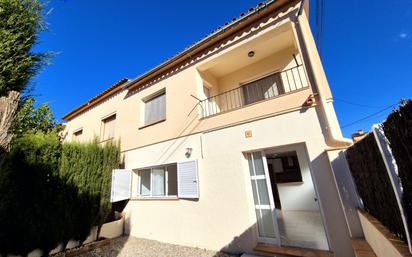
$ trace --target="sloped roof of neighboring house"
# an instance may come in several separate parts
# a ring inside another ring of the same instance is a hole
[[[226,22],[223,26],[219,27],[198,41],[187,47],[182,51],[177,53],[172,57],[167,59],[162,63],[134,79],[130,80],[126,78],[122,79],[89,100],[85,103],[77,107],[62,117],[65,120],[70,120],[87,109],[119,91],[125,88],[133,89],[143,85],[155,77],[178,65],[210,46],[226,38],[249,25],[260,18],[268,14],[272,11],[280,8],[289,3],[297,3],[302,0],[267,0],[260,3],[256,6],[243,13],[241,13],[239,17],[233,18],[230,22]],[[308,4],[305,5],[306,12],[308,12]]]
[[[128,78],[123,78],[93,97],[88,100],[88,101],[77,107],[62,117],[65,120],[69,120],[74,117],[81,112],[100,101],[107,98],[108,97],[118,91],[121,90],[121,86],[127,82],[130,81]]]

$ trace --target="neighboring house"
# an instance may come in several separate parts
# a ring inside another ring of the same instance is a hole
[[[171,243],[232,252],[251,252],[260,243],[267,243],[285,249],[296,247],[329,251],[341,257],[353,256],[348,228],[326,151],[347,146],[351,141],[343,139],[332,103],[332,96],[307,19],[307,4],[304,9],[300,1],[278,0],[261,4],[136,79],[123,79],[82,105],[65,115],[67,140],[86,141],[98,137],[102,143],[114,139],[120,140],[124,170],[114,172],[112,201],[130,199],[124,211],[126,215],[126,232],[133,236]]]

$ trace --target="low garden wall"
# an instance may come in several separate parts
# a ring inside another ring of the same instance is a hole
[[[124,218],[123,216],[118,220],[108,222],[103,224],[100,231],[100,239],[111,239],[122,236],[124,232]],[[54,249],[49,252],[49,255],[53,255],[68,250],[80,247],[96,242],[97,234],[97,226],[94,226],[91,230],[89,235],[85,241],[80,245],[79,241],[71,240],[64,247],[63,243],[60,244]],[[28,254],[28,257],[39,257],[43,256],[43,251],[40,249],[35,249]],[[9,255],[9,257],[16,256],[14,255]]]
[[[358,212],[364,234],[366,240],[370,246],[373,250],[377,257],[412,257],[409,251],[408,245],[394,236],[391,232],[376,219],[369,214],[361,210],[358,211]]]
[[[124,216],[122,216],[122,218],[118,220],[106,223],[102,225],[100,233],[100,237],[104,238],[108,238],[110,239],[118,237],[124,234]]]

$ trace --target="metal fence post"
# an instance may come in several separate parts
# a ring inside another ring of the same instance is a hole
[[[383,132],[379,125],[372,125],[372,130],[378,146],[379,150],[381,154],[387,171],[396,197],[398,206],[400,211],[407,239],[409,250],[412,254],[412,248],[411,243],[410,232],[408,228],[407,218],[405,213],[406,213],[402,203],[402,199],[403,191],[402,193],[400,178],[399,180],[397,169],[398,171],[397,165],[395,159],[394,159],[386,138]]]

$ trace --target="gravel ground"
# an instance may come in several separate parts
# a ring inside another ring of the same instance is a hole
[[[95,249],[85,254],[78,256],[83,257],[112,257],[116,256],[123,257],[234,257],[238,255],[233,255],[196,248],[163,243],[157,241],[125,236],[119,238],[113,239],[111,243],[101,248]]]

